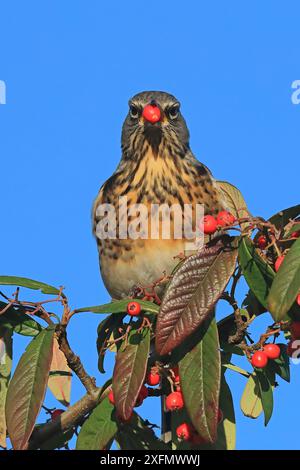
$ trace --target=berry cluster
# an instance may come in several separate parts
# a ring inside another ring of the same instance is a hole
[[[205,234],[210,235],[214,234],[217,230],[218,229],[230,226],[235,224],[236,220],[234,216],[230,213],[227,211],[222,211],[218,213],[217,217],[215,217],[211,215],[205,215],[202,219],[200,225],[200,230]]]
[[[264,346],[263,349],[254,353],[251,360],[253,367],[260,368],[264,368],[267,366],[269,359],[273,360],[279,358],[281,351],[279,346],[271,343]]]

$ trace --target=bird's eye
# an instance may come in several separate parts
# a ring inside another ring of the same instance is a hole
[[[139,117],[139,111],[138,107],[134,105],[130,105],[130,114],[131,118],[136,119]]]
[[[169,108],[168,113],[169,118],[173,120],[177,118],[179,114],[179,107],[180,106],[176,105]]]

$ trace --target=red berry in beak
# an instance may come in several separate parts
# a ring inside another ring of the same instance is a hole
[[[160,121],[161,117],[161,112],[159,108],[157,106],[149,104],[148,106],[147,104],[143,110],[142,116],[148,121],[152,123],[156,123],[156,122]]]

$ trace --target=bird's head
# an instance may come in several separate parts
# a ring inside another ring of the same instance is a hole
[[[185,152],[189,145],[189,133],[184,119],[181,113],[179,101],[173,96],[165,92],[155,91],[146,91],[133,96],[129,101],[129,110],[123,125],[122,136],[122,144],[123,154],[131,158],[140,153],[145,147],[145,143],[151,147],[154,155],[163,154],[163,149],[170,145],[175,148],[177,145],[178,151]]]

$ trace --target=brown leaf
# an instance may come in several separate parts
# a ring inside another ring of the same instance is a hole
[[[50,370],[50,374],[48,382],[48,387],[59,402],[66,406],[70,405],[71,381],[72,374],[68,365],[64,354],[59,348],[58,342],[54,338],[53,349],[53,353],[51,365]]]
[[[117,413],[120,418],[127,420],[131,415],[137,399],[140,390],[143,384],[145,377],[150,346],[150,332],[149,328],[145,328],[139,332],[134,329],[130,331],[127,341],[123,341],[121,346],[117,353],[115,366],[113,374],[113,390]]]
[[[158,316],[156,330],[156,350],[161,355],[167,354],[182,343],[187,337],[193,333],[212,312],[214,306],[222,294],[235,268],[237,256],[236,240],[226,235],[213,241],[210,245],[206,245],[200,252],[188,258],[175,273],[164,296]]]

